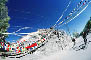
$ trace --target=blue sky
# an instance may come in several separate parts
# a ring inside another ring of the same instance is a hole
[[[26,27],[32,27],[32,29],[23,30],[18,33],[31,32],[38,30],[36,29],[45,28],[49,28],[54,25],[59,18],[66,7],[68,3],[70,0],[9,0],[7,4],[9,13],[9,15],[11,18],[10,22],[9,20],[10,25],[10,29],[9,27],[8,32],[13,32],[19,29],[19,28]],[[80,32],[81,32],[84,27],[86,23],[89,19],[90,15],[91,17],[91,11],[90,13],[91,8],[89,5],[88,8],[81,14],[76,18],[69,23],[59,28],[59,29],[63,29],[67,31],[68,28],[65,26],[68,26],[71,33],[75,31]],[[68,9],[64,14],[63,18],[64,18],[72,11],[75,6],[76,8],[76,5],[82,0],[72,0],[72,2]],[[7,41],[10,41],[19,39],[21,37],[18,37],[14,35],[9,35],[9,38],[7,38]],[[19,27],[16,27],[17,26]]]

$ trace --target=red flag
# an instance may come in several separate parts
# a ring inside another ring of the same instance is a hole
[[[2,47],[2,43],[1,41],[1,45]]]
[[[3,45],[4,47],[4,43],[3,41]]]
[[[9,48],[9,45],[8,46]]]
[[[17,49],[19,48],[18,46]]]
[[[24,39],[23,41],[25,41]]]
[[[22,52],[20,51],[19,49],[18,53]]]
[[[8,51],[9,51],[9,48],[5,49]]]
[[[43,40],[45,40],[44,37]]]
[[[36,44],[38,43],[34,43],[31,45],[24,48],[30,48],[38,45]]]
[[[85,3],[84,1],[83,5],[87,4]]]
[[[19,41],[16,42],[19,43]]]

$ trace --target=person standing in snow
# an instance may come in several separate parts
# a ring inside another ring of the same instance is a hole
[[[90,29],[87,29],[87,36],[88,34]]]
[[[59,39],[59,32],[57,30],[57,36]]]
[[[84,40],[85,46],[87,43],[86,35],[87,37],[86,31],[85,33],[84,31],[82,36]]]
[[[72,41],[74,44],[73,46],[75,46],[76,41],[75,43],[75,38],[72,38]]]

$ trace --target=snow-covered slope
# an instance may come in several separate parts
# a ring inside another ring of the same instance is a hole
[[[91,46],[91,42],[90,44],[91,40],[91,33],[87,36],[88,44],[87,44],[85,49],[83,50],[84,49],[80,49],[80,47],[79,46],[83,44],[84,44],[83,39],[80,35],[80,37],[76,39],[76,46],[75,44],[74,48],[72,48],[73,46],[73,42],[71,41],[71,37],[67,35],[64,31],[60,31],[59,34],[60,32],[59,36],[60,35],[59,39],[58,36],[52,33],[51,35],[47,40],[46,44],[43,46],[37,49],[39,50],[36,51],[32,54],[28,54],[22,57],[17,59],[18,58],[8,58],[7,56],[6,60],[12,60],[10,59],[19,60],[26,60],[24,59],[31,60],[91,60],[91,52],[90,54]],[[75,51],[78,49],[79,49],[81,50]]]
[[[87,37],[88,41],[87,49],[83,50],[76,51],[74,50],[64,50],[61,52],[57,52],[50,56],[46,57],[45,57],[42,59],[39,60],[91,60],[91,52],[90,54],[91,48],[91,42],[90,44],[91,39],[91,35],[90,33]],[[80,40],[83,40],[81,36],[80,38],[76,39],[79,40],[78,44],[80,45],[79,41],[80,43]]]
[[[44,46],[39,48],[35,53],[35,54],[44,55],[50,55],[56,52],[61,51],[69,47],[72,42],[71,43],[71,38],[72,37],[68,36],[65,32],[64,35],[60,35],[59,39],[57,36],[58,35],[55,35],[51,36],[51,37],[48,41]],[[71,46],[72,46],[72,45],[71,44]]]

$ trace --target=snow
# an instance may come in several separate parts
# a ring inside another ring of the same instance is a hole
[[[32,54],[28,54],[20,58],[8,58],[7,56],[5,60],[14,60],[12,59],[17,60],[91,60],[91,52],[90,54],[91,48],[91,43],[88,41],[91,41],[91,33],[87,36],[88,44],[87,44],[85,49],[82,49],[77,51],[75,50],[80,48],[78,47],[83,44],[84,44],[83,38],[80,36],[80,37],[76,39],[76,45],[74,47],[77,47],[75,49],[71,48],[73,47],[73,42],[72,43],[71,38],[72,37],[68,36],[65,32],[63,36],[62,34],[60,38],[57,38],[57,35],[53,35],[48,41],[45,45],[37,49],[39,50],[36,51]]]
[[[91,46],[90,49],[88,49],[84,51],[79,51],[77,52],[73,50],[68,51],[70,50],[67,51],[57,52],[52,55],[47,57],[46,59],[46,57],[42,59],[39,60],[91,60],[91,53],[89,53],[91,49]]]
[[[91,48],[91,44],[90,42],[87,48],[88,49],[78,51],[72,50],[65,50],[61,52],[57,52],[52,55],[47,57],[46,59],[46,57],[42,59],[39,60],[91,60],[91,52],[90,54]],[[78,38],[79,40],[79,41],[84,39],[80,38],[82,37]],[[86,37],[91,37],[91,33],[90,35],[89,33],[89,35]],[[88,40],[89,42],[91,38],[89,39]]]
[[[90,54],[91,48],[91,44],[89,44],[88,48],[85,50],[76,51],[72,50],[66,50],[61,52],[57,52],[52,55],[47,57],[46,59],[46,57],[42,59],[39,60],[91,60],[91,52]]]

